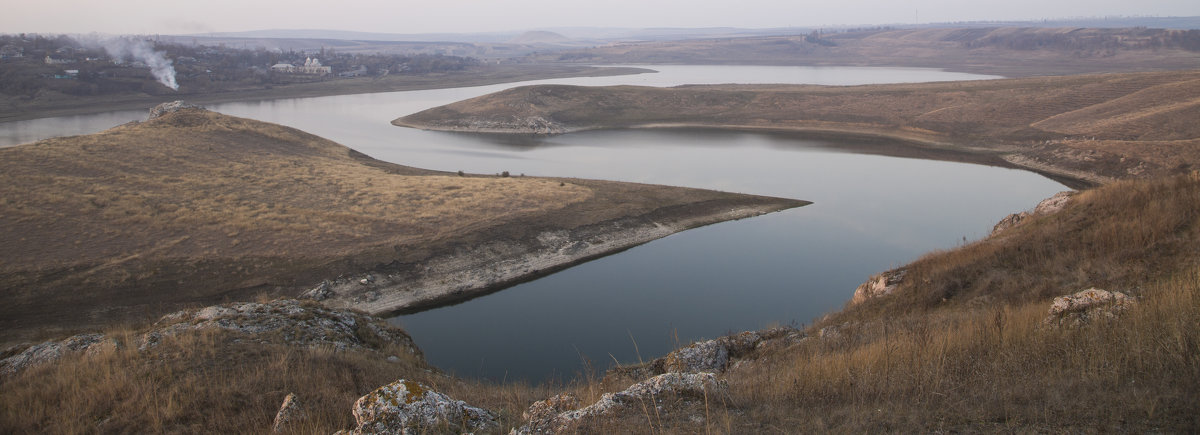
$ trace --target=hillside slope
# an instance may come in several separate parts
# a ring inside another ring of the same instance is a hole
[[[803,205],[802,201],[650,185],[566,179],[458,175],[428,171],[377,161],[337,144],[290,128],[196,109],[182,109],[145,122],[125,125],[94,135],[59,138],[0,150],[0,289],[0,325],[4,339],[32,331],[53,335],[48,326],[68,328],[154,317],[181,305],[249,299],[259,295],[293,295],[327,280],[350,284],[326,286],[328,302],[380,312],[463,297],[692,227]],[[507,257],[524,255],[539,261],[539,270],[521,269],[476,278],[417,300],[388,299],[401,283],[438,282],[491,264],[498,259],[477,253],[484,247]],[[578,242],[573,236],[607,237],[608,245],[592,247],[579,255],[550,255],[563,246]],[[612,231],[618,223],[626,229],[650,228],[654,231],[629,236]],[[449,263],[455,266],[432,270],[427,266]]]
[[[1200,113],[1200,70],[1174,72],[1114,74],[954,82],[852,86],[766,85],[714,85],[659,88],[624,86],[606,87],[534,86],[511,89],[419,112],[392,121],[395,125],[440,130],[530,134],[551,134],[593,129],[655,127],[706,127],[862,135],[894,139],[933,149],[959,151],[1005,159],[1020,166],[1096,183],[1129,176],[1153,176],[1184,172],[1200,163],[1200,124],[1193,122]]]

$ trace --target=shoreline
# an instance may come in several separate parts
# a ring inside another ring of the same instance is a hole
[[[522,131],[512,128],[466,128],[454,126],[437,126],[398,118],[391,123],[396,126],[426,130],[473,134],[522,135],[534,134],[553,135],[605,130],[640,129],[705,129],[773,134],[795,134],[810,138],[851,139],[895,142],[902,147],[890,147],[886,150],[864,146],[837,149],[854,153],[885,155],[895,157],[937,160],[984,165],[1024,170],[1040,174],[1074,189],[1094,187],[1111,182],[1112,178],[1103,175],[1054,166],[1023,156],[1019,152],[959,145],[929,137],[924,137],[918,132],[898,132],[893,128],[873,128],[869,126],[841,126],[824,122],[819,125],[769,126],[732,124],[682,123],[652,123],[617,127],[607,126],[568,127],[551,134]]]
[[[749,196],[749,199],[717,199],[698,204],[687,204],[656,209],[640,215],[625,216],[571,228],[546,229],[518,239],[496,239],[464,249],[436,254],[422,262],[422,266],[414,270],[389,269],[384,267],[323,283],[316,290],[330,292],[317,299],[330,306],[359,309],[375,315],[407,314],[463,302],[545,276],[582,263],[618,253],[655,240],[698,227],[754,217],[809,205],[808,201]]]

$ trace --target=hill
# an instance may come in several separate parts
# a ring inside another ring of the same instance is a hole
[[[1094,184],[1130,176],[1152,176],[1185,172],[1200,165],[1200,130],[1193,121],[1200,115],[1200,71],[1189,71],[1046,77],[976,81],[850,86],[772,85],[713,85],[660,88],[624,86],[608,87],[535,86],[516,88],[423,111],[394,120],[395,125],[438,130],[552,134],[592,129],[664,127],[701,127],[804,132],[810,134],[841,134],[881,137],[906,142],[944,158],[1010,164]]]
[[[801,201],[659,186],[582,180],[439,173],[377,161],[335,143],[289,128],[187,107],[144,122],[124,125],[93,135],[59,138],[0,150],[0,256],[0,323],[4,340],[155,317],[181,306],[297,294],[320,284],[327,303],[379,313],[461,299],[696,226],[803,205]]]

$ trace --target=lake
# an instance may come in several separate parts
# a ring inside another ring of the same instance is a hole
[[[431,107],[520,85],[546,83],[592,85],[631,84],[654,86],[706,83],[802,83],[842,85],[980,79],[991,77],[924,69],[874,68],[717,66],[646,66],[660,72],[630,76],[549,80],[479,87],[221,104],[209,108],[227,114],[289,125],[336,141],[380,159],[411,166],[451,171],[580,177],[687,186],[810,200],[815,204],[797,209],[687,231],[463,303],[392,318],[411,334],[432,364],[460,375],[500,380],[570,378],[587,369],[656,358],[690,341],[776,325],[802,325],[844,306],[856,286],[875,273],[910,262],[928,251],[950,248],[985,236],[995,222],[1009,213],[1032,208],[1039,201],[1067,187],[1034,173],[997,167],[843,152],[841,148],[869,149],[879,144],[807,139],[796,135],[731,132],[704,129],[596,131],[549,137],[508,137],[423,131],[390,126],[391,119]],[[143,110],[0,124],[0,143],[10,145],[52,135],[89,133],[146,116]]]

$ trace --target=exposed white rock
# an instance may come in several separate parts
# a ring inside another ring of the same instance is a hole
[[[1047,215],[1059,212],[1065,207],[1076,192],[1074,191],[1063,191],[1043,200],[1036,206],[1032,212],[1022,212],[1008,215],[997,223],[990,234],[993,236],[1007,229],[1018,225],[1030,217]]]
[[[719,373],[724,371],[729,361],[729,351],[725,344],[717,340],[699,342],[676,350],[667,355],[664,362],[664,371],[669,372],[687,373],[706,372],[715,372]]]
[[[412,381],[401,379],[372,391],[355,402],[353,411],[357,424],[350,434],[382,434],[476,431],[497,427],[496,416],[489,411],[468,405],[462,401],[453,399],[422,384]]]
[[[165,337],[173,336],[184,332],[208,329],[218,329],[247,334],[251,340],[262,342],[279,342],[296,345],[328,345],[340,350],[371,347],[371,343],[391,343],[399,345],[411,354],[420,354],[410,337],[400,329],[392,327],[377,318],[347,309],[331,309],[314,302],[305,302],[294,300],[277,300],[265,303],[237,303],[206,307],[196,310],[186,310],[166,315],[156,324],[157,328],[145,334],[139,347],[144,350],[155,345]]]
[[[177,100],[171,102],[159,104],[150,110],[148,119],[152,120],[159,117],[179,110],[192,108],[201,109],[205,107],[188,103],[181,100]]]
[[[1085,324],[1095,319],[1114,319],[1137,302],[1135,298],[1120,292],[1115,292],[1092,288],[1071,295],[1061,296],[1054,299],[1043,322],[1046,325],[1062,327],[1073,327]]]
[[[91,347],[104,342],[105,335],[95,333],[76,335],[60,341],[48,341],[28,347],[23,351],[0,361],[0,375],[11,375],[29,368],[56,361],[69,354],[92,354],[96,352],[89,352]]]
[[[897,268],[872,276],[865,282],[857,287],[850,302],[851,305],[855,305],[870,299],[885,296],[893,292],[902,282],[907,273],[907,269],[903,268]]]
[[[294,429],[295,424],[306,418],[306,414],[297,396],[293,393],[289,393],[285,398],[274,420],[272,431],[277,433],[290,431]]]
[[[726,382],[717,379],[713,373],[665,373],[633,385],[621,392],[604,394],[596,403],[580,409],[553,413],[578,402],[573,396],[560,395],[547,400],[534,403],[526,413],[527,424],[510,432],[512,434],[540,434],[564,432],[580,420],[598,417],[647,400],[654,400],[656,396],[667,394],[696,396],[701,397],[727,394]]]

